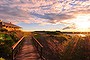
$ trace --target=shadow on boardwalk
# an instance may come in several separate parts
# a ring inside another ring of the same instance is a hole
[[[24,42],[23,45],[22,49],[20,51],[17,55],[15,59],[16,60],[41,60],[39,57],[39,55],[36,50],[32,43],[30,35],[26,37]]]

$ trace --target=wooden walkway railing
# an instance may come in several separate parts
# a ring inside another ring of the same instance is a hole
[[[24,35],[20,40],[11,47],[12,49],[12,60],[14,60],[17,53],[18,53],[22,46],[23,41],[24,42],[23,38],[24,40]]]
[[[39,53],[40,57],[42,60],[46,60],[43,56],[43,45],[41,44],[40,43],[35,37],[32,37],[32,39],[36,48]]]

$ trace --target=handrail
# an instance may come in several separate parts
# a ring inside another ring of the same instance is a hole
[[[32,38],[36,48],[40,55],[41,60],[47,60],[43,57],[42,52],[43,54],[43,45],[33,36]]]
[[[11,47],[12,51],[12,60],[14,60],[17,53],[17,51],[18,53],[20,49],[24,40],[23,40],[25,36],[23,36],[20,40]]]
[[[34,40],[40,45],[40,47],[44,48],[43,47],[39,41],[34,37],[33,36]]]
[[[12,49],[16,49],[14,48],[17,47],[18,44],[23,40],[24,36],[19,40],[19,41],[12,46]]]
[[[56,53],[53,55],[53,51],[51,49],[49,49],[50,47],[48,47],[47,43],[45,47],[44,44],[42,44],[39,42],[41,39],[39,40],[34,37],[33,35],[32,40],[33,40],[34,44],[40,56],[41,60],[53,60],[53,59],[59,59],[59,57],[57,55],[59,55]],[[44,43],[41,41],[42,43]],[[50,52],[49,54],[48,52]],[[55,54],[57,54],[57,55],[55,55]],[[53,55],[53,56],[52,55]],[[55,56],[55,57],[54,56]],[[57,57],[56,56],[57,56]]]

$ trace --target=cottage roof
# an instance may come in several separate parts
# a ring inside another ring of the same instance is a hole
[[[11,23],[4,22],[1,20],[0,19],[0,23],[1,21],[3,26],[7,26],[17,28],[22,28],[19,26],[15,25],[10,22]]]
[[[18,28],[22,28],[19,26],[15,25],[11,23],[9,23],[3,22],[3,25],[13,27]]]

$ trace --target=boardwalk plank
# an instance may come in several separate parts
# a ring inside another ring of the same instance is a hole
[[[23,45],[22,49],[20,51],[17,55],[15,59],[16,60],[41,60],[39,57],[39,55],[36,50],[32,43],[32,42],[30,37],[26,37],[24,42]]]

